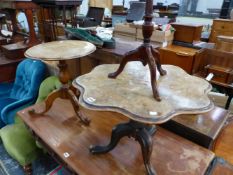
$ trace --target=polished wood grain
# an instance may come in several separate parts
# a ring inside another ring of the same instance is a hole
[[[233,29],[232,31],[233,25],[233,21],[229,19],[214,19],[209,40],[209,42],[213,42],[215,43],[217,39],[217,36],[222,35],[229,36],[233,36]]]
[[[27,48],[37,44],[41,42],[37,39],[36,33],[34,27],[34,21],[33,17],[34,9],[35,11],[38,7],[36,4],[29,0],[1,0],[0,3],[0,9],[7,11],[10,16],[13,28],[13,34],[12,38],[15,43],[13,44],[1,46],[5,56],[10,59],[20,59],[24,58],[24,52]],[[29,37],[25,40],[24,40],[21,35],[19,38],[17,31],[18,33],[18,28],[16,16],[17,14],[17,10],[23,10],[26,16],[29,29]]]
[[[191,48],[184,47],[176,45],[170,45],[166,47],[160,49],[160,55],[161,63],[164,64],[169,64],[178,66],[185,70],[187,73],[192,74],[193,70],[194,63],[196,59],[196,55],[198,54],[199,50]]]
[[[191,43],[200,41],[203,25],[191,24],[174,23],[170,24],[175,28],[174,40],[189,43]]]
[[[1,51],[0,54],[0,83],[3,82],[10,82],[14,80],[15,78],[16,71],[18,64],[23,60],[21,59],[14,59],[14,60],[6,58],[2,53]]]
[[[211,84],[215,87],[221,92],[226,94],[229,96],[226,104],[225,107],[227,109],[229,108],[231,101],[233,97],[233,75],[232,71],[228,71],[233,69],[233,53],[212,49],[205,49],[200,53],[199,53],[195,60],[195,62],[193,68],[193,73],[198,76],[204,78],[208,75],[207,72],[208,74],[207,68],[210,67],[218,67],[218,72],[217,75],[213,75],[218,78],[217,79],[215,78],[210,80]],[[219,77],[225,76],[225,78],[221,79],[218,77],[221,76]],[[228,73],[226,76],[226,72],[228,72]],[[225,82],[222,81],[224,80]]]
[[[213,49],[204,49],[198,56],[197,58],[196,56],[195,62],[193,68],[194,73],[196,73],[205,69],[205,66],[210,65],[216,65],[225,68],[233,68],[233,53],[227,52],[222,51]]]
[[[233,164],[233,121],[232,121],[228,123],[222,131],[220,135],[216,141],[216,142],[214,146],[214,151],[216,154],[217,155],[224,158],[226,160],[232,164]]]
[[[109,140],[111,132],[113,126],[119,123],[126,122],[127,118],[119,114],[111,112],[98,112],[81,109],[91,120],[91,123],[89,127],[81,125],[73,110],[69,101],[65,100],[57,99],[49,112],[44,116],[37,115],[31,116],[27,113],[31,108],[26,109],[18,113],[23,120],[29,127],[44,143],[51,153],[71,170],[81,175],[108,175],[112,174],[119,175],[141,175],[145,174],[145,170],[142,159],[139,144],[133,140],[126,138],[122,139],[115,149],[107,154],[99,155],[93,155],[89,153],[89,145],[107,144]],[[159,127],[157,132],[153,138],[154,145],[152,155],[152,164],[156,169],[158,175],[181,175],[185,174],[194,175],[200,175],[204,174],[214,156],[212,152]],[[45,107],[43,103],[35,106],[36,110],[41,110]]]
[[[216,158],[214,161],[213,165],[210,171],[209,170],[209,175],[233,175],[233,165],[221,158]]]
[[[219,35],[221,36],[217,36],[216,44],[215,49],[224,51],[229,52],[233,52],[233,36],[225,36]]]
[[[157,101],[161,101],[161,99],[157,89],[157,74],[156,72],[157,70],[161,77],[162,76],[166,75],[166,71],[161,67],[160,56],[159,51],[153,48],[153,47],[150,42],[151,42],[151,37],[153,33],[154,29],[154,24],[152,23],[153,15],[153,0],[147,0],[146,3],[145,11],[144,20],[142,27],[143,41],[142,45],[135,49],[126,53],[122,59],[118,68],[116,71],[108,74],[108,77],[111,78],[115,79],[116,78],[121,74],[128,62],[135,61],[141,61],[144,66],[148,65],[150,70],[151,82],[151,86],[153,94],[153,96]]]
[[[206,113],[200,114],[180,115],[176,116],[169,121],[163,124],[162,126],[179,135],[207,148],[212,149],[212,146],[218,137],[225,123],[229,116],[230,112],[224,109],[219,107],[215,107],[214,109]]]
[[[9,59],[21,59],[25,58],[24,53],[28,48],[28,45],[23,41],[19,42],[18,42],[11,44],[3,45],[1,46],[3,54]]]

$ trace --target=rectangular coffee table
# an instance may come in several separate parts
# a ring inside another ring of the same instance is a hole
[[[23,110],[18,113],[25,123],[30,129],[36,138],[47,148],[50,155],[51,155],[75,174],[84,175],[108,175],[112,174],[121,175],[142,175],[146,172],[144,167],[139,144],[135,141],[133,139],[123,138],[114,150],[108,153],[97,156],[90,154],[89,149],[89,145],[103,144],[107,143],[109,140],[112,127],[118,123],[129,120],[122,115],[112,112],[99,112],[81,109],[91,120],[90,126],[85,126],[80,123],[73,110],[72,106],[69,101],[65,100],[57,99],[48,113],[43,116],[41,115],[29,115],[28,111],[33,108],[39,111],[43,109],[44,105],[43,103],[28,108]],[[215,156],[213,152],[191,142],[158,126],[158,130],[153,138],[154,146],[152,152],[151,162],[153,166],[155,166],[158,174],[167,175],[181,175],[185,174],[194,175],[204,175]]]

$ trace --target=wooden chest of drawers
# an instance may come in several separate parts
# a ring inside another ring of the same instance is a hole
[[[192,74],[193,65],[195,60],[196,54],[200,51],[195,49],[174,45],[170,45],[166,47],[160,49],[160,53],[161,57],[160,57],[162,65],[163,64],[169,64],[178,66],[185,70],[187,73]]]
[[[192,43],[196,41],[200,41],[203,25],[187,24],[175,23],[170,24],[175,28],[174,40],[183,42]]]
[[[216,40],[216,37],[220,35],[233,36],[233,22],[232,20],[222,19],[217,19],[213,20],[212,30],[211,31],[209,42],[214,42],[215,44]]]

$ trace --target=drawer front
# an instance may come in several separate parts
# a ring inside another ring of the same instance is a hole
[[[193,43],[193,42],[195,39],[195,28],[187,27],[176,26],[176,32],[174,34],[174,40],[183,42],[192,43]]]
[[[180,67],[186,71],[187,73],[191,74],[192,72],[192,68],[193,64],[194,56],[189,54],[185,52],[174,52],[166,50],[161,50],[161,63],[164,64],[169,64],[174,65]]]
[[[210,42],[216,42],[217,40],[217,36],[222,35],[229,36],[233,36],[233,30],[231,31],[217,30],[212,30],[210,36]]]
[[[233,27],[233,22],[216,22],[218,23],[214,23],[213,29],[216,30],[222,30],[231,31]]]
[[[227,78],[228,80],[229,73],[224,72],[212,69],[208,69],[208,74],[211,73],[215,74],[214,75],[214,76],[212,80],[215,81],[225,83],[227,83]]]

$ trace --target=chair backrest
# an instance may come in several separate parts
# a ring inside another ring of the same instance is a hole
[[[60,88],[61,84],[58,78],[59,77],[53,76],[51,76],[47,78],[41,83],[39,91],[39,93],[36,103],[39,103],[45,100],[50,93],[59,88]]]
[[[100,25],[102,21],[104,14],[104,10],[105,10],[104,8],[94,7],[89,7],[88,13],[87,13],[86,17],[90,18],[94,18],[96,23],[98,24],[96,25]]]
[[[29,59],[25,59],[18,65],[16,73],[16,77],[11,93],[11,98],[19,99],[28,98],[36,98],[38,94],[39,87],[45,76],[46,72],[46,67],[44,63],[42,61],[38,60]]]

